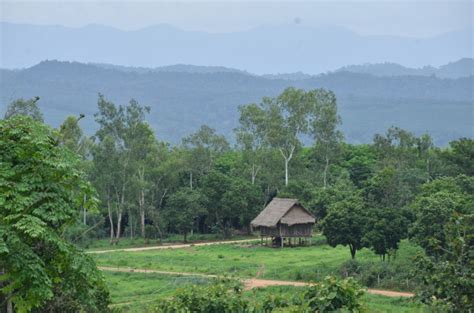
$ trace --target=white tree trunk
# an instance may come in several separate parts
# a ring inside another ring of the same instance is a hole
[[[290,150],[287,156],[282,149],[279,149],[280,152],[284,159],[285,163],[285,186],[287,186],[289,181],[289,171],[288,167],[289,163],[292,158],[294,151],[296,147],[295,146],[291,146]]]
[[[108,213],[110,225],[110,237],[111,243],[113,240],[115,235],[114,230],[114,225],[112,212],[111,207],[110,200],[107,201]]]
[[[327,175],[329,164],[329,159],[326,155],[325,161],[326,159],[325,168],[324,166],[323,181],[323,188],[326,189],[327,183]]]
[[[87,200],[87,196],[85,195],[84,194],[83,205],[83,221],[84,225],[87,225],[87,214],[86,205],[85,205]]]
[[[255,166],[257,165],[253,164],[252,165],[251,182],[253,186],[255,183],[256,177],[260,169],[260,166]]]

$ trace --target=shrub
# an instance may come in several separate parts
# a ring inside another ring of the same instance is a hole
[[[362,309],[360,299],[364,292],[354,279],[350,278],[342,280],[338,280],[334,277],[328,275],[323,282],[316,284],[308,288],[304,295],[305,301],[312,311],[323,312],[331,312],[337,310],[344,309],[353,312],[360,312]]]
[[[164,313],[185,312],[207,312],[211,313],[226,312],[251,312],[249,302],[242,298],[242,290],[241,285],[230,280],[226,280],[213,285],[205,287],[200,287],[192,286],[191,288],[181,289],[177,290],[173,298],[162,302],[156,307],[155,311]]]

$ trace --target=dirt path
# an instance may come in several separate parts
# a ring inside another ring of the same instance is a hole
[[[242,278],[241,280],[244,285],[246,290],[249,290],[255,288],[262,288],[270,286],[308,286],[312,284],[305,282],[290,281],[270,280],[253,278],[247,279]],[[114,267],[108,267],[98,266],[99,270],[108,271],[135,273],[154,273],[167,275],[188,276],[196,276],[200,277],[215,278],[219,276],[217,275],[185,272],[174,272],[157,270],[145,269],[120,268]],[[393,291],[386,290],[372,289],[367,290],[368,293],[390,297],[412,297],[415,295],[413,293]]]
[[[259,239],[244,239],[242,240],[234,240],[220,241],[204,242],[184,244],[162,245],[131,248],[110,249],[106,250],[96,250],[86,251],[86,253],[91,254],[98,254],[116,252],[135,252],[152,250],[169,249],[174,249],[191,247],[204,246],[222,244],[229,244],[242,243],[251,242]]]

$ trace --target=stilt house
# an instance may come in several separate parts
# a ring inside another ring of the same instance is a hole
[[[315,217],[295,199],[279,198],[274,198],[256,218],[251,221],[251,226],[255,229],[259,229],[263,244],[263,238],[269,237],[272,238],[273,243],[283,246],[285,237],[290,243],[292,238],[299,238],[300,244],[302,238],[311,238],[313,226],[315,223]]]

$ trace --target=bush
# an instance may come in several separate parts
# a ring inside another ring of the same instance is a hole
[[[359,286],[353,279],[338,280],[333,277],[327,277],[323,282],[307,288],[302,288],[303,293],[299,293],[292,297],[270,294],[263,299],[248,298],[243,296],[241,285],[237,282],[230,280],[222,280],[214,285],[203,287],[193,287],[177,291],[174,297],[163,302],[156,307],[155,312],[165,313],[172,312],[240,312],[244,313],[289,312],[328,312],[342,309],[351,312],[361,312],[360,298],[363,294],[363,290]]]
[[[172,299],[161,302],[155,310],[157,312],[167,313],[182,312],[251,312],[249,302],[242,298],[242,289],[240,284],[230,280],[226,280],[213,285],[205,287],[199,287],[193,286],[189,288],[178,290],[177,291]]]
[[[354,279],[350,278],[338,281],[335,277],[329,276],[324,279],[323,283],[319,283],[312,286],[304,293],[304,298],[307,305],[312,311],[323,312],[331,312],[342,309],[352,312],[360,312],[362,309],[360,299],[364,292]]]

